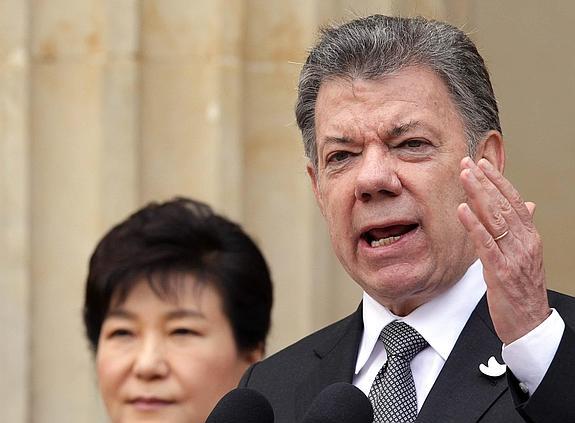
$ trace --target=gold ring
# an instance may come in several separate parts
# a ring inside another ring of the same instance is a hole
[[[493,238],[495,240],[493,241],[498,241],[502,239],[509,234],[509,230],[506,230],[506,231],[502,233],[502,234],[498,236]]]

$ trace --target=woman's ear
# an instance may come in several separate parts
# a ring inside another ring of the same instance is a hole
[[[253,349],[248,351],[242,352],[245,362],[250,365],[262,360],[264,358],[265,352],[265,346],[263,342],[261,342],[257,347]]]
[[[484,158],[490,162],[499,172],[503,173],[505,165],[505,156],[504,143],[501,132],[495,130],[491,130],[486,135],[484,139],[479,143],[474,157],[474,161],[477,162],[482,158]]]

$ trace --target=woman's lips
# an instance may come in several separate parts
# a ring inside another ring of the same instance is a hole
[[[141,397],[143,398],[136,398],[128,402],[137,409],[141,411],[152,411],[162,409],[169,406],[173,405],[176,401],[158,398],[150,397],[152,398],[147,398]]]

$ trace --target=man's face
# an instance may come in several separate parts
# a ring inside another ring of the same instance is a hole
[[[424,68],[411,67],[379,80],[352,80],[336,79],[325,81],[320,89],[316,105],[316,135],[318,155],[318,168],[308,167],[317,200],[326,220],[336,255],[352,278],[371,296],[399,315],[405,315],[446,289],[458,280],[475,258],[474,249],[456,215],[457,206],[466,199],[459,181],[460,161],[468,152],[463,123],[443,81],[434,73]]]

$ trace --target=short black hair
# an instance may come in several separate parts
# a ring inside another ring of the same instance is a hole
[[[209,206],[201,202],[185,198],[178,198],[164,203],[151,203],[133,214],[113,228],[100,240],[90,260],[85,292],[83,315],[87,338],[93,351],[97,351],[100,332],[112,301],[123,301],[137,282],[144,278],[155,293],[161,297],[177,295],[178,281],[183,280],[172,275],[193,274],[199,283],[212,285],[221,297],[224,313],[230,322],[238,350],[244,352],[253,350],[264,345],[270,326],[270,316],[273,299],[272,284],[268,266],[258,247],[239,225],[213,212]]]

